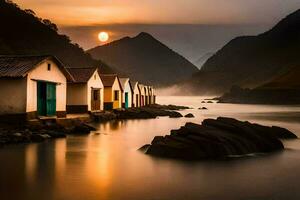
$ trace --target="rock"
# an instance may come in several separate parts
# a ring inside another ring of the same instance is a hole
[[[204,101],[200,102],[203,103],[207,103]]]
[[[190,160],[213,159],[226,159],[233,156],[239,156],[256,153],[267,153],[282,150],[285,148],[279,138],[297,138],[297,136],[284,128],[276,127],[269,127],[236,120],[236,119],[220,117],[216,119],[207,119],[202,122],[202,124],[186,123],[184,126],[177,130],[172,130],[170,135],[164,136],[156,136],[151,143],[151,144],[144,147],[145,153],[150,155],[178,159]]]
[[[201,110],[207,110],[207,108],[205,107],[201,107],[197,109]]]
[[[34,142],[41,142],[45,141],[45,140],[50,138],[50,136],[45,134],[32,134],[30,137],[31,141]]]
[[[150,104],[152,105],[147,105],[146,107],[155,109],[168,110],[174,110],[176,111],[181,110],[190,109],[190,107],[184,106],[170,105],[172,104],[168,105],[164,105],[154,104]]]
[[[46,133],[52,138],[65,138],[66,137],[66,133],[61,131],[57,131],[53,130],[54,131],[50,130],[46,131]]]
[[[90,131],[90,127],[83,123],[75,125],[75,127],[73,127],[70,131],[71,134],[89,134],[91,130]]]
[[[172,111],[174,112],[170,112],[169,115],[170,118],[180,118],[184,116],[178,112]]]
[[[146,153],[146,152],[148,149],[150,145],[148,144],[145,145],[138,149],[138,150],[144,152],[142,153]]]
[[[188,118],[194,118],[194,115],[191,113],[188,114],[183,117]]]
[[[205,103],[215,103],[212,101],[208,101]]]

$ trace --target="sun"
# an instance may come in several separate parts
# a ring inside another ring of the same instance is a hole
[[[106,32],[100,32],[98,35],[98,37],[99,41],[104,42],[108,41],[109,37],[109,34]]]

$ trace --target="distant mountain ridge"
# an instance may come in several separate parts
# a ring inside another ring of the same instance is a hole
[[[214,93],[222,93],[228,90],[234,85],[253,88],[269,82],[278,76],[286,72],[291,68],[296,66],[300,66],[300,58],[299,54],[300,50],[300,9],[282,20],[270,30],[262,34],[255,36],[244,36],[236,38],[231,41],[221,49],[206,62],[201,70],[191,79],[185,83],[185,87],[191,87],[194,92],[203,93],[207,91]]]
[[[136,80],[144,82],[146,84],[154,85],[158,86],[171,84],[189,78],[194,73],[198,72],[198,68],[182,56],[172,50],[149,34],[144,32],[143,32],[134,37],[126,37],[110,43],[90,49],[87,52],[91,54],[94,59],[100,59],[112,67],[116,71],[122,75],[129,77],[134,77]]]
[[[58,30],[56,25],[49,20],[40,18],[30,9],[23,10],[10,1],[0,0],[0,55],[54,55],[68,67],[89,67],[100,66],[103,73],[109,73],[113,71],[102,61],[96,61],[77,44],[73,44],[67,35],[61,35],[57,33]]]
[[[205,54],[204,54],[193,63],[200,69],[202,68],[202,67],[208,59],[214,55],[214,53],[210,52]]]

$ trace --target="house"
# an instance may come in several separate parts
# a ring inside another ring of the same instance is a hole
[[[104,106],[104,87],[98,72],[98,68],[67,68],[68,71],[72,76],[74,80],[67,83],[67,113],[84,113],[103,110]]]
[[[152,94],[152,86],[148,86],[148,95],[149,93],[148,100],[149,104],[153,104],[152,97],[153,97]]]
[[[120,78],[120,82],[122,87],[122,107],[124,108],[128,108],[132,107],[133,91],[133,89],[129,78]]]
[[[141,94],[139,84],[138,82],[132,82],[133,94],[133,107],[140,107],[140,100]]]
[[[149,91],[148,86],[144,86],[145,94],[145,98],[144,96],[145,101],[145,105],[148,105],[149,103]]]
[[[146,106],[145,105],[145,86],[141,84],[137,85],[139,86],[140,92],[140,107]]]
[[[118,76],[114,74],[100,74],[100,77],[104,86],[104,110],[108,110],[117,109],[122,107],[122,87],[119,80]]]
[[[66,106],[67,80],[73,81],[72,77],[68,72],[60,61],[53,56],[0,56],[0,92],[1,96],[0,103],[0,118],[6,121],[11,121],[14,119],[22,121],[37,118],[40,116],[47,116],[66,117]]]
[[[153,86],[151,89],[152,93],[152,97],[151,100],[152,98],[151,102],[152,104],[156,104],[156,99],[155,90]]]

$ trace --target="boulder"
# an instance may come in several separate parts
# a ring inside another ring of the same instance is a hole
[[[207,108],[205,107],[201,107],[197,109],[201,110],[207,110]]]
[[[194,118],[194,115],[191,113],[187,114],[183,117],[188,118]]]
[[[207,119],[202,122],[202,124],[187,123],[179,129],[171,131],[171,134],[166,136],[156,136],[151,143],[143,148],[146,154],[161,157],[189,160],[214,159],[226,159],[233,156],[239,156],[256,153],[266,153],[283,150],[284,146],[280,140],[282,138],[297,138],[297,136],[286,129],[278,127],[269,127],[229,118],[220,117],[216,119]]]

